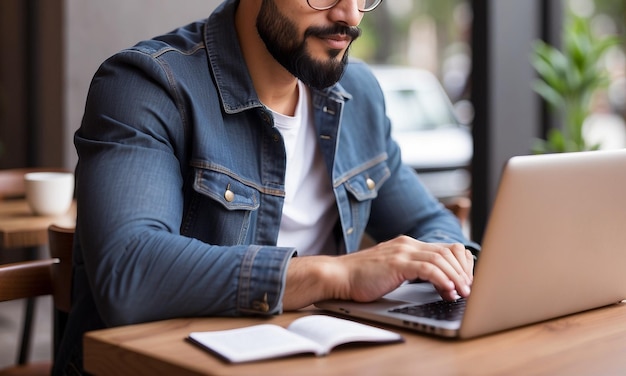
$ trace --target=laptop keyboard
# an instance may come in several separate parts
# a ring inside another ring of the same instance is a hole
[[[391,309],[390,312],[400,313],[420,317],[425,317],[438,320],[453,321],[459,320],[462,317],[465,310],[466,300],[464,299],[460,299],[453,301],[445,301],[443,300],[430,303]]]

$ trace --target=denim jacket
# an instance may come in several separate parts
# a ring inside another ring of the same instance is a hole
[[[62,354],[80,348],[80,336],[85,330],[178,317],[221,315],[280,314],[287,265],[298,249],[276,247],[284,196],[285,151],[280,132],[274,127],[272,113],[259,101],[240,50],[233,21],[237,0],[227,0],[205,21],[200,21],[118,53],[102,64],[91,84],[82,125],[74,137],[78,153],[77,180],[78,213],[74,255],[74,298]],[[355,252],[365,231],[378,241],[406,234],[426,242],[461,242],[477,247],[463,237],[456,218],[425,190],[415,173],[401,162],[400,149],[390,137],[390,128],[380,87],[364,63],[351,60],[340,82],[329,89],[311,92],[317,140],[328,169],[340,219],[336,227],[336,241],[341,252]]]

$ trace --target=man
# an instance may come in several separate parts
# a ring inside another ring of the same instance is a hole
[[[362,15],[378,6],[382,0],[226,0],[206,21],[198,22],[116,54],[102,65],[91,84],[83,122],[74,139],[78,153],[77,182],[78,215],[75,241],[73,306],[55,373],[81,372],[81,336],[86,330],[177,317],[202,316],[271,315],[304,307],[320,300],[334,298],[368,301],[378,298],[407,280],[420,279],[431,281],[446,300],[469,295],[474,259],[466,247],[478,247],[464,238],[458,223],[423,187],[414,173],[401,163],[399,147],[392,141],[381,90],[365,64],[347,59],[349,46],[358,36]],[[356,253],[365,230],[380,244]]]

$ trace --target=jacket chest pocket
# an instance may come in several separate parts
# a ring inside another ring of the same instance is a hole
[[[382,185],[390,176],[390,171],[385,163],[379,163],[374,166],[355,175],[348,178],[345,184],[347,191],[351,193],[357,201],[362,201],[371,200],[377,197],[379,189]]]
[[[211,244],[228,245],[244,244],[248,236],[251,221],[260,204],[260,192],[256,189],[243,183],[234,177],[219,171],[196,168],[194,173],[192,198],[189,202],[183,225],[181,230],[185,235],[190,236]]]

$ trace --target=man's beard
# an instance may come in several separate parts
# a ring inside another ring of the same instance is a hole
[[[274,58],[293,75],[299,79],[306,85],[316,89],[323,89],[334,85],[342,76],[348,61],[348,50],[340,60],[334,59],[340,54],[341,50],[328,50],[329,59],[325,61],[317,60],[310,56],[306,49],[306,41],[309,36],[324,37],[329,35],[342,34],[349,36],[353,41],[360,36],[360,29],[356,27],[350,27],[338,24],[332,27],[326,28],[311,27],[307,29],[301,41],[294,38],[298,33],[296,25],[279,11],[273,0],[263,0],[256,24],[257,30],[267,49]]]

